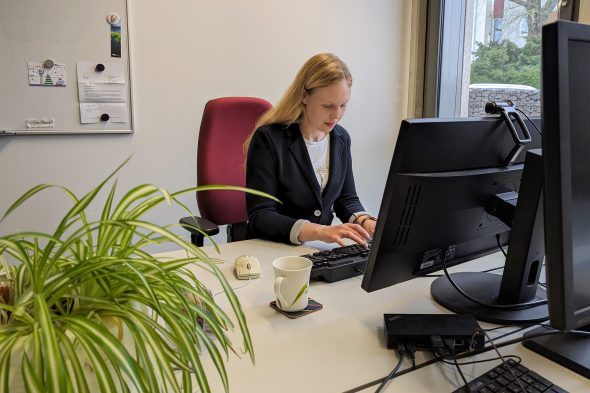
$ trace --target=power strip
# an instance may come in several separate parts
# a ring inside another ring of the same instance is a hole
[[[452,342],[454,351],[459,352],[483,348],[486,336],[473,315],[445,314],[384,314],[384,325],[387,347],[391,349],[396,349],[398,343],[404,344],[411,343],[419,350],[433,350],[432,338],[440,338],[442,342]]]

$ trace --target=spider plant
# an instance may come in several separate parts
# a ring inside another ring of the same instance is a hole
[[[94,189],[79,198],[66,187],[43,184],[30,189],[8,208],[1,220],[35,195],[49,188],[58,188],[71,198],[72,205],[52,233],[23,232],[0,236],[0,271],[5,275],[0,280],[0,391],[11,391],[14,381],[20,379],[28,392],[88,392],[92,391],[193,392],[193,384],[203,392],[211,391],[203,360],[209,356],[225,389],[230,390],[224,363],[231,352],[237,353],[227,334],[238,325],[244,353],[254,362],[253,348],[245,317],[238,300],[219,268],[203,251],[172,232],[170,226],[160,226],[142,219],[145,213],[164,202],[178,204],[188,210],[176,197],[181,194],[204,189],[229,189],[264,194],[238,187],[194,187],[172,193],[151,185],[143,184],[128,191],[116,202],[117,182],[115,176],[125,162]],[[182,257],[165,259],[156,257],[145,251],[147,245],[173,243],[186,252]],[[208,289],[200,280],[201,275],[211,275],[221,285],[229,304],[227,312],[218,305]],[[85,213],[92,202],[103,206],[100,218],[93,221]],[[106,196],[104,204],[97,199],[103,188]],[[205,321],[212,333],[206,334],[200,322]],[[123,335],[129,336],[129,346],[122,342]]]

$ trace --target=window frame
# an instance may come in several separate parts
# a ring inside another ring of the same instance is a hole
[[[461,112],[462,81],[463,75],[463,57],[465,38],[465,22],[467,5],[465,1],[448,0],[428,0],[427,13],[424,100],[423,117],[459,117]]]

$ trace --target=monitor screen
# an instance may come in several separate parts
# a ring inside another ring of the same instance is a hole
[[[528,323],[547,319],[546,304],[535,307],[517,307],[517,312],[508,306],[527,302],[537,298],[538,280],[543,257],[542,222],[537,215],[542,175],[542,162],[531,172],[539,183],[529,197],[519,196],[526,152],[541,147],[540,133],[530,131],[531,141],[523,147],[510,165],[506,165],[507,158],[514,150],[515,142],[504,118],[487,118],[432,119],[404,120],[401,125],[379,213],[379,218],[362,285],[365,290],[373,291],[440,270],[444,264],[448,267],[499,251],[501,247],[509,243],[514,214],[516,201],[529,208],[528,220],[520,218],[522,236],[527,239],[509,248],[509,256],[514,249],[512,267],[515,274],[504,275],[473,273],[455,277],[462,289],[482,304],[499,305],[496,309],[488,309],[465,298],[443,280],[437,279],[430,288],[436,301],[455,312],[474,314],[480,320],[501,323]],[[499,195],[513,198],[503,206],[514,209],[510,219],[500,220],[501,213],[492,214],[492,206]],[[533,220],[538,228],[531,240]],[[525,121],[526,128],[533,130],[533,123]]]

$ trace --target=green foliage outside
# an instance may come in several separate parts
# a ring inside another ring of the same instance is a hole
[[[476,59],[471,66],[471,83],[493,83],[520,84],[540,88],[541,38],[528,36],[525,46],[520,48],[511,41],[505,40],[499,43],[493,42],[485,44],[477,43],[478,46],[475,52]]]

